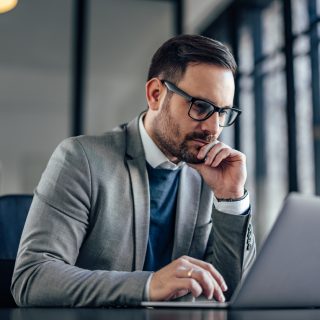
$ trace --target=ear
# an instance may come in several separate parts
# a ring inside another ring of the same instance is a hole
[[[145,86],[146,90],[146,98],[148,105],[150,109],[155,111],[159,109],[161,104],[160,97],[163,92],[164,94],[164,88],[161,82],[158,78],[152,78],[147,82]]]

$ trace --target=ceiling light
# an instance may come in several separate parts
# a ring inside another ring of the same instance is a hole
[[[0,0],[0,13],[4,13],[13,9],[17,4],[18,0]]]

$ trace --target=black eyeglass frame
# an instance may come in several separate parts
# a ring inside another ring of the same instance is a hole
[[[237,113],[233,121],[227,125],[223,125],[223,126],[219,124],[220,127],[228,127],[234,124],[238,117],[241,113],[242,111],[239,109],[232,107],[219,107],[214,104],[210,101],[207,100],[194,97],[188,94],[184,91],[169,81],[165,80],[160,80],[167,88],[168,90],[181,96],[186,99],[190,103],[188,112],[188,116],[192,119],[199,122],[204,121],[211,117],[215,112],[219,112],[219,116],[223,111],[227,110],[231,110]],[[207,115],[202,119],[197,119],[191,116],[191,110],[192,106],[195,101],[202,101],[208,103],[213,108],[211,112],[210,110]]]

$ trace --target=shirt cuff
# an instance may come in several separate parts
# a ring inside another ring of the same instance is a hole
[[[249,193],[247,193],[247,194],[242,200],[236,201],[218,201],[214,194],[213,196],[213,200],[215,208],[219,211],[222,212],[235,215],[239,215],[244,213],[248,210],[250,206],[250,202]]]
[[[154,273],[151,273],[146,283],[144,293],[144,300],[146,301],[150,301],[150,297],[149,293],[150,289],[150,283]]]

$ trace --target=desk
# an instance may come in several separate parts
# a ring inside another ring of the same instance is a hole
[[[227,310],[181,309],[102,309],[76,308],[72,309],[62,308],[16,308],[14,309],[0,309],[0,319],[3,320],[101,320],[125,320],[129,319],[136,320],[245,320],[305,320],[320,320],[320,309],[301,309],[279,310]]]

